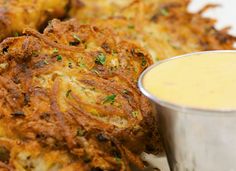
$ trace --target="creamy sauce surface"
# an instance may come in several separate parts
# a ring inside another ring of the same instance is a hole
[[[159,99],[182,106],[191,107],[210,109],[219,109],[223,110],[236,109],[236,53],[230,52],[219,52],[217,53],[211,52],[209,53],[199,54],[195,54],[191,56],[183,57],[174,59],[160,64],[155,67],[145,74],[143,81],[143,85],[145,89]]]

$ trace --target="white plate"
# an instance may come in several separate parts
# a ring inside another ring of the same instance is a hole
[[[206,4],[213,3],[220,4],[221,6],[210,10],[205,13],[204,14],[203,16],[217,19],[216,28],[219,29],[225,28],[225,27],[229,26],[233,27],[230,30],[230,34],[235,35],[236,37],[236,0],[192,0],[192,1],[189,7],[189,11],[192,12],[196,12],[206,5]],[[162,170],[160,171],[170,171],[167,161],[166,157],[163,157],[159,158],[155,156],[151,155],[144,155],[144,158],[151,163],[151,165],[160,169]]]

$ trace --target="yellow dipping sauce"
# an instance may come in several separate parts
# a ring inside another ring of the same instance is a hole
[[[199,53],[170,60],[168,60],[156,66],[150,70],[144,75],[142,83],[144,88],[150,93],[159,99],[165,101],[179,105],[189,107],[226,110],[232,109],[236,109],[236,52],[209,52],[205,53]]]

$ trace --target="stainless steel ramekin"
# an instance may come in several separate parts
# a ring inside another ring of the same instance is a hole
[[[156,109],[159,119],[160,129],[169,164],[171,171],[236,171],[236,109],[228,110],[213,110],[193,108],[177,105],[160,99],[154,96],[143,87],[143,79],[145,74],[162,63],[179,58],[187,57],[192,55],[204,53],[235,53],[236,57],[236,51],[209,51],[205,52],[199,52],[176,57],[161,61],[153,65],[144,71],[140,77],[138,84],[142,93],[152,101]]]

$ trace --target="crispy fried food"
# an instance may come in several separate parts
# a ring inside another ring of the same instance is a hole
[[[3,137],[0,138],[0,171],[4,170],[9,171],[9,170],[18,171],[38,170],[47,171],[75,171],[79,170],[83,171],[98,170],[120,170],[124,171],[126,170],[130,170],[128,162],[128,158],[126,156],[127,151],[115,141],[107,135],[101,132],[97,131],[91,131],[84,133],[84,135],[78,135],[74,139],[78,145],[73,148],[68,148],[63,141],[54,141],[53,137],[46,137],[39,133],[37,138],[42,140],[41,142],[32,139],[14,139]],[[49,146],[42,143],[43,138],[46,141],[51,141]],[[19,122],[24,119],[15,118],[15,122]],[[142,163],[138,163],[142,168]]]
[[[120,36],[132,40],[136,41],[146,49],[147,49],[155,60],[160,60],[179,55],[199,51],[223,49],[233,49],[233,43],[235,42],[236,38],[227,34],[226,28],[218,32],[214,27],[215,20],[204,18],[200,15],[209,8],[205,8],[198,13],[192,14],[187,11],[187,7],[190,1],[186,0],[148,0],[118,1],[106,0],[101,0],[94,4],[91,0],[87,0],[82,2],[85,4],[76,12],[72,10],[71,15],[76,17],[81,23],[92,23],[95,25],[109,27],[115,29]],[[117,6],[113,6],[115,2]]]
[[[100,19],[98,18],[107,19],[117,17],[135,18],[142,15],[142,17],[149,19],[152,15],[154,15],[156,11],[155,12],[156,9],[161,3],[173,1],[174,0],[118,0],[120,1],[114,0],[95,0],[97,1],[91,0],[72,0],[72,5],[70,10],[69,13],[70,16],[76,16],[80,21],[81,22],[86,22],[92,18],[95,18]]]
[[[3,158],[0,151],[0,164],[7,169],[25,170],[36,167],[45,167],[40,170],[61,170],[74,170],[83,166],[87,170],[94,168],[99,168],[103,170],[129,170],[128,161],[140,167],[144,167],[138,156],[147,146],[152,149],[152,140],[157,148],[158,138],[156,119],[152,114],[152,109],[149,102],[139,91],[136,84],[140,73],[152,63],[150,56],[143,48],[118,36],[110,29],[88,25],[78,25],[73,19],[64,23],[54,19],[42,34],[32,29],[25,30],[28,36],[9,38],[3,41],[0,45],[0,122],[0,145],[4,152]]]
[[[42,29],[40,28],[46,24],[47,24],[48,20],[55,18],[60,18],[66,15],[66,8],[68,4],[69,0],[0,0],[0,40],[1,40],[9,36],[16,35],[22,32],[24,28],[29,27],[36,29]]]
[[[97,0],[45,1],[41,0],[31,1],[18,0],[0,1],[0,27],[4,28],[1,33],[0,39],[16,32],[21,32],[23,28],[29,27],[38,29],[52,17],[61,17],[66,14],[65,9],[70,2],[74,8],[70,9],[70,16],[75,16],[80,23],[89,23],[89,25],[80,25],[74,20],[63,22],[54,19],[45,30],[43,34],[31,29],[25,30],[26,36],[5,39],[0,45],[0,146],[0,170],[74,170],[130,170],[129,162],[141,168],[143,164],[139,158],[139,154],[144,151],[158,153],[161,149],[157,127],[157,119],[153,116],[151,104],[139,91],[137,87],[137,80],[142,71],[153,63],[151,58],[159,60],[189,52],[218,49],[232,49],[235,38],[227,34],[227,30],[218,31],[213,27],[214,20],[202,18],[201,14],[204,10],[196,14],[190,14],[187,10],[188,0]],[[8,10],[15,8],[14,12]]]

